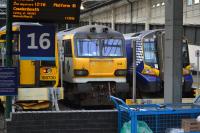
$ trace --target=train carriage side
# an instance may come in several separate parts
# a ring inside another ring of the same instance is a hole
[[[150,31],[145,31],[138,33],[133,34],[125,35],[127,54],[128,68],[129,72],[127,80],[128,80],[130,84],[132,79],[130,75],[132,74],[131,70],[132,64],[132,51],[131,46],[132,40],[135,46],[136,44],[136,81],[137,79],[136,84],[138,89],[142,92],[146,92],[150,93],[159,92],[163,90],[164,86],[163,82],[164,80],[163,71],[164,73],[163,66],[164,66],[163,62],[164,58],[163,59],[164,53],[164,41],[165,31],[163,30],[152,30]],[[191,88],[193,81],[192,76],[190,70],[190,66],[188,50],[188,44],[186,39],[183,39],[183,49],[182,47],[183,53],[183,60],[182,58],[183,64],[183,93],[191,92]]]
[[[136,87],[139,91],[148,93],[159,92],[161,89],[161,81],[159,75],[159,68],[157,54],[157,47],[154,42],[155,41],[154,39],[150,37],[151,39],[144,38],[144,35],[150,34],[147,32],[140,32],[142,33],[137,33],[133,35],[125,36],[126,44],[127,55],[128,67],[129,72],[127,78],[128,81],[131,85],[132,81],[132,60],[133,52],[131,47],[132,43],[135,45],[136,49]]]

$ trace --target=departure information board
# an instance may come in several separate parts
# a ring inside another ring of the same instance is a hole
[[[17,72],[17,68],[15,67],[0,67],[0,96],[4,96],[7,95],[5,96],[17,95],[18,81],[18,76],[19,74]]]
[[[79,22],[80,12],[80,8],[81,0],[12,0],[12,17],[14,22],[44,22],[66,23],[77,23]]]

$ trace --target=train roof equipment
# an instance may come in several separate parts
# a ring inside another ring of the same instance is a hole
[[[74,34],[75,38],[78,37],[89,37],[87,38],[91,37],[85,34],[89,34],[92,33],[93,35],[98,34],[105,34],[105,36],[113,38],[112,37],[114,36],[111,36],[112,34],[116,36],[114,37],[122,37],[122,34],[121,33],[114,30],[106,26],[98,25],[89,25],[81,27],[74,29],[68,30],[64,30],[57,33],[58,38],[64,36],[66,34]],[[107,33],[109,33],[109,36],[107,35],[106,34]]]

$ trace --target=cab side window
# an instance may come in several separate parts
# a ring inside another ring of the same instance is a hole
[[[72,51],[71,40],[69,39],[67,40],[63,40],[64,50],[64,56],[67,57],[72,57]]]

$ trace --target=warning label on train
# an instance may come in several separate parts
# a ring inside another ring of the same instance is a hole
[[[40,69],[40,80],[43,81],[55,81],[56,79],[56,74],[57,72],[55,67],[51,68],[53,67],[43,67],[41,68]]]
[[[17,69],[14,67],[0,67],[0,93],[1,97],[3,94],[3,96],[5,95],[9,96],[10,95],[17,95],[18,81],[17,73]]]
[[[12,13],[13,21],[18,22],[52,22],[71,23],[77,23],[79,22],[80,14],[80,8],[81,0],[12,0]]]

